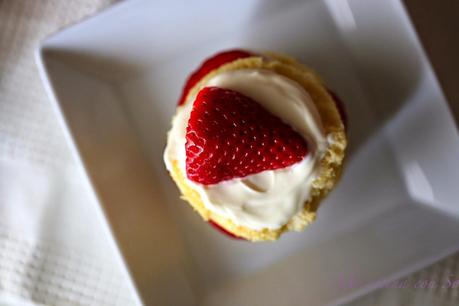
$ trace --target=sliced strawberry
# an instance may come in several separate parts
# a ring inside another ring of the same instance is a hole
[[[245,240],[244,238],[237,236],[224,228],[217,223],[212,220],[208,220],[209,224],[222,233],[234,239]]]
[[[183,104],[190,89],[206,75],[211,71],[225,64],[238,59],[253,56],[254,54],[244,50],[237,49],[233,49],[219,53],[204,61],[199,68],[192,73],[188,78],[182,91],[182,94],[179,100],[178,105]]]
[[[347,130],[348,124],[348,118],[346,110],[344,103],[340,97],[333,91],[329,89],[327,89],[328,92],[332,97],[336,105],[342,121],[346,130]]]
[[[206,185],[214,184],[234,178],[238,178],[268,170],[284,168],[302,160],[308,152],[308,147],[305,139],[277,117],[273,115],[252,99],[236,91],[214,87],[206,87],[199,92],[193,105],[186,133],[186,170],[188,178],[195,182]]]

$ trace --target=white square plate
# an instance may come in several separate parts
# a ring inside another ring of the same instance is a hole
[[[421,268],[459,249],[459,207],[456,196],[459,179],[459,138],[442,92],[399,0],[263,1],[259,0],[205,1],[161,1],[133,0],[116,5],[96,16],[64,30],[45,40],[37,53],[41,73],[60,116],[64,119],[69,138],[90,179],[144,303],[150,305],[333,305],[369,291],[387,281]],[[219,50],[233,47],[265,49],[288,53],[318,71],[346,103],[349,114],[350,151],[347,167],[342,181],[320,208],[317,222],[302,233],[289,233],[276,243],[251,243],[231,240],[213,230],[179,199],[179,193],[164,169],[162,155],[167,132],[185,76],[205,57]]]

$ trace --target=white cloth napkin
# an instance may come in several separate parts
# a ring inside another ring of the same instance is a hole
[[[30,0],[0,0],[0,306],[60,305],[137,305],[138,301],[119,258],[100,210],[79,167],[70,155],[60,127],[54,115],[39,78],[33,58],[33,52],[39,41],[47,35],[96,11],[109,4],[115,0],[85,0],[73,1],[51,0],[34,1]],[[419,305],[458,305],[458,289],[382,289],[347,305],[361,306],[368,305]],[[423,278],[442,282],[453,274],[459,280],[459,256],[456,255],[408,278],[412,283]]]
[[[61,129],[52,110],[39,78],[33,56],[34,50],[41,39],[65,25],[75,21],[107,5],[110,1],[91,0],[75,1],[36,1],[17,0],[13,1],[0,1],[0,305],[137,305],[136,295],[122,265],[106,224],[81,170],[70,154]]]
[[[98,206],[91,197],[81,172],[74,167],[62,167],[54,169],[11,161],[0,161],[0,242],[0,289],[30,301],[51,305],[134,305],[134,295],[130,288],[129,280],[125,275],[105,224]]]

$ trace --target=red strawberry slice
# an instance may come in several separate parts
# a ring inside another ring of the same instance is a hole
[[[230,50],[219,53],[204,61],[199,68],[192,73],[188,78],[183,89],[182,94],[179,100],[178,105],[183,104],[190,89],[206,75],[211,71],[225,64],[233,61],[237,59],[253,56],[255,55],[247,51],[238,49],[233,49],[235,50]]]
[[[342,121],[346,130],[347,130],[348,124],[348,117],[344,103],[340,97],[333,91],[329,89],[327,89],[328,92],[332,97],[336,105]]]
[[[199,92],[193,105],[186,133],[186,171],[189,179],[200,184],[209,185],[234,178],[238,178],[268,170],[272,170],[287,167],[300,161],[308,154],[308,147],[305,139],[277,117],[273,115],[252,99],[236,91],[214,87],[206,87]]]
[[[241,240],[245,240],[244,238],[237,236],[224,228],[217,223],[212,220],[208,220],[209,224],[222,233],[230,237],[231,238]]]

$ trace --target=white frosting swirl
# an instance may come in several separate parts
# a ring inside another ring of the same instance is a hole
[[[286,77],[267,70],[255,69],[247,69],[221,73],[209,80],[206,86],[214,86],[237,91],[251,98],[259,103],[266,109],[280,118],[294,129],[308,141],[309,154],[301,161],[291,166],[282,169],[268,170],[241,178],[237,178],[225,181],[212,185],[203,185],[192,181],[186,178],[189,185],[199,193],[206,208],[215,213],[231,220],[236,224],[256,230],[260,230],[264,228],[277,229],[284,225],[303,208],[304,203],[309,198],[311,186],[320,169],[320,160],[327,148],[327,138],[324,134],[319,114],[309,94],[295,82]],[[185,149],[187,124],[195,97],[190,97],[183,105],[178,107],[168,137],[167,146],[164,153],[165,164],[170,172],[172,166],[172,161],[177,160],[181,171],[186,175],[186,154]]]

